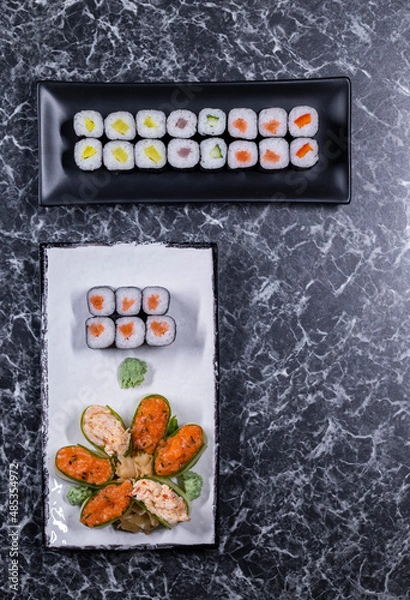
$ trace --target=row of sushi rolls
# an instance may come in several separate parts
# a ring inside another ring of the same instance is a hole
[[[101,528],[109,525],[127,532],[149,534],[158,527],[170,529],[179,524],[190,521],[191,502],[200,496],[204,479],[192,469],[208,445],[205,432],[198,423],[185,423],[180,425],[168,399],[160,394],[147,394],[138,403],[128,426],[121,416],[109,406],[93,404],[86,407],[80,417],[80,429],[90,448],[81,443],[63,446],[56,452],[54,461],[58,476],[72,483],[67,495],[70,504],[80,506],[79,523],[89,528]],[[89,349],[100,350],[111,347],[124,350],[138,347],[145,343],[151,346],[167,346],[174,341],[176,332],[174,319],[167,314],[170,302],[170,291],[161,286],[148,286],[142,289],[134,286],[114,287],[103,285],[91,287],[86,294],[86,304],[91,315],[86,321],[86,342]],[[142,363],[145,371],[146,364],[134,357],[127,357],[121,365],[125,379],[140,377]],[[135,387],[135,382],[120,387]]]
[[[221,109],[207,108],[201,109],[198,114],[188,109],[173,110],[167,116],[164,111],[143,109],[138,111],[135,116],[126,110],[113,112],[104,117],[96,110],[81,110],[74,115],[73,126],[78,139],[74,148],[75,163],[82,170],[93,171],[103,166],[110,171],[129,171],[134,169],[160,171],[167,165],[178,170],[190,170],[199,167],[207,172],[224,169],[246,169],[257,167],[270,172],[283,169],[289,166],[304,169],[314,166],[319,158],[319,149],[316,137],[319,126],[319,118],[317,110],[313,106],[297,105],[288,112],[282,107],[263,108],[259,113],[250,108],[233,108],[227,113]]]

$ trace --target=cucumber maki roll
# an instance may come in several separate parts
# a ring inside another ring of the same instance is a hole
[[[84,171],[93,171],[100,168],[102,164],[103,151],[101,142],[99,140],[90,138],[84,138],[76,143],[74,147],[74,159],[78,168]]]
[[[223,168],[226,163],[227,151],[227,146],[224,139],[215,137],[217,138],[209,138],[200,142],[200,157],[201,155],[200,166],[205,170],[215,170]]]
[[[226,115],[224,111],[220,109],[206,108],[199,111],[198,118],[198,134],[205,136],[218,136],[223,134],[226,128]]]
[[[142,398],[136,409],[132,422],[131,429],[131,433],[134,449],[143,451],[148,454],[153,454],[157,448],[159,443],[164,437],[166,433],[171,414],[170,404],[166,398],[160,395],[150,395]]]
[[[83,410],[80,422],[81,429],[87,440],[99,450],[110,456],[127,456],[132,449],[131,434],[120,417],[110,406],[92,405]]]
[[[161,442],[154,456],[154,471],[156,475],[163,477],[177,476],[193,467],[205,449],[206,447],[206,438],[202,427],[196,424],[187,424],[182,426],[173,434]]]
[[[115,482],[111,483],[100,489],[85,502],[81,510],[80,520],[82,524],[90,528],[103,527],[115,522],[125,515],[132,505],[133,499],[131,495],[133,486],[129,479],[119,483]]]
[[[99,138],[104,134],[104,125],[102,115],[98,111],[92,110],[82,110],[74,115],[73,125],[75,133],[78,137]]]
[[[110,459],[97,454],[81,445],[71,445],[60,448],[56,454],[55,461],[55,465],[57,470],[61,476],[77,483],[85,484],[91,487],[99,487],[109,482],[114,477],[114,468]]]
[[[186,522],[190,521],[188,500],[181,489],[170,481],[166,481],[145,477],[136,481],[132,490],[132,495],[135,501],[152,515],[156,517],[161,524],[168,529],[181,522]]]

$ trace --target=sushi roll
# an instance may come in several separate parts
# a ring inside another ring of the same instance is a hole
[[[100,138],[104,132],[103,116],[97,111],[93,110],[82,110],[75,114],[73,120],[73,125],[75,133],[78,137],[83,137]]]
[[[103,349],[111,347],[115,340],[115,325],[113,320],[109,317],[97,317],[93,316],[88,318],[86,321],[86,340],[87,346],[91,349]]]
[[[257,120],[257,114],[253,109],[245,108],[233,108],[228,114],[228,132],[232,137],[237,138],[252,140],[256,138],[258,133]]]
[[[164,167],[167,161],[167,154],[165,145],[161,140],[153,139],[144,139],[137,142],[134,149],[135,155],[135,165],[141,169],[160,169]]]
[[[221,138],[215,137],[217,138],[209,138],[200,142],[200,165],[203,169],[208,170],[220,169],[226,164],[227,150],[227,146],[224,140]]]
[[[146,138],[150,139],[157,138],[162,138],[166,132],[166,117],[164,112],[159,110],[148,110],[144,109],[137,112],[136,117],[136,130],[138,135],[142,138]]]
[[[313,166],[317,163],[319,157],[318,150],[318,144],[317,140],[309,138],[297,138],[292,141],[290,145],[290,161],[295,167],[304,168],[309,168]]]
[[[197,128],[197,116],[192,111],[184,109],[173,110],[168,116],[167,121],[167,132],[171,137],[182,138],[190,138],[195,135]]]
[[[277,107],[273,107],[271,108],[266,108],[261,110],[258,116],[258,129],[261,136],[266,137],[284,137],[287,132],[287,123],[288,117],[285,109]]]
[[[116,289],[115,293],[116,311],[118,315],[125,316],[133,316],[138,315],[141,309],[142,293],[140,289],[136,287],[120,287]]]
[[[250,168],[257,164],[258,158],[258,149],[255,142],[245,141],[238,141],[231,142],[228,149],[228,167],[231,169]]]
[[[138,317],[119,317],[115,323],[115,346],[120,349],[130,349],[139,347],[144,343],[145,335],[145,323]]]
[[[146,315],[164,315],[168,311],[170,300],[170,293],[166,288],[159,286],[150,286],[144,288],[142,292],[142,309]]]
[[[199,162],[200,157],[199,144],[195,140],[174,138],[168,143],[168,161],[171,166],[177,169],[193,169]]]
[[[199,112],[198,119],[198,134],[205,136],[218,136],[223,134],[226,128],[226,115],[224,111],[220,109],[204,108]]]
[[[133,146],[130,142],[118,141],[111,141],[104,145],[103,152],[103,161],[106,168],[111,171],[120,170],[131,170],[134,166],[134,150]]]
[[[292,137],[312,137],[317,134],[319,123],[319,119],[317,111],[312,107],[303,105],[301,106],[297,106],[292,109],[289,114],[288,124],[289,132]]]
[[[259,146],[260,166],[266,170],[277,170],[285,168],[289,165],[289,143],[284,138],[267,138],[259,141]]]
[[[81,170],[88,171],[94,171],[102,166],[103,149],[100,141],[92,138],[84,138],[76,143],[74,147],[74,159],[76,164]]]
[[[87,294],[87,306],[90,313],[95,316],[111,316],[115,311],[115,294],[113,289],[108,286],[97,286],[90,289]]]
[[[118,111],[110,114],[104,119],[104,127],[107,138],[111,140],[131,140],[135,138],[136,130],[135,119],[131,113],[124,111]]]
[[[145,340],[148,346],[157,346],[155,347],[167,346],[174,342],[176,335],[176,325],[174,319],[167,315],[164,316],[148,316],[146,324],[146,336]]]

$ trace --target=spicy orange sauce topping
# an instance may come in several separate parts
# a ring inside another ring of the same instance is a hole
[[[294,121],[295,124],[300,128],[311,123],[312,119],[310,112],[305,114],[301,115],[297,118]]]
[[[88,326],[90,334],[94,337],[99,337],[105,330],[105,326],[101,323],[92,323]]]
[[[134,324],[133,322],[129,322],[118,326],[118,327],[124,338],[127,338],[131,337],[134,332]]]
[[[95,308],[94,309],[99,311],[102,310],[104,303],[104,297],[101,295],[92,295],[89,300],[91,305]]]
[[[153,294],[147,298],[147,305],[149,310],[152,311],[158,308],[160,300],[159,294]]]
[[[126,480],[120,484],[111,484],[101,489],[87,502],[80,520],[83,524],[91,528],[100,525],[107,523],[122,516],[129,506],[132,501],[131,494],[133,485],[130,480]]]
[[[142,400],[138,408],[136,417],[131,429],[131,432],[134,448],[142,450],[148,454],[154,453],[160,441],[165,435],[170,414],[169,407],[163,398],[156,396],[152,396]]]
[[[189,424],[181,427],[176,434],[165,440],[159,448],[154,461],[154,469],[157,475],[164,476],[169,476],[178,472],[189,462],[202,446],[203,442],[203,430],[199,425]]]
[[[113,473],[112,465],[109,459],[98,457],[80,446],[67,446],[60,449],[56,455],[56,465],[59,470],[66,475],[80,481],[93,485],[101,485],[109,481]]]
[[[272,134],[276,134],[277,131],[279,126],[280,126],[280,122],[274,119],[271,120],[265,123],[263,123],[263,128],[265,129]]]
[[[247,121],[242,118],[238,118],[231,124],[243,134],[245,133],[248,127]]]
[[[264,154],[263,157],[263,159],[269,162],[277,163],[280,159],[280,155],[269,149],[267,149]]]
[[[158,337],[160,337],[166,333],[169,329],[170,328],[169,324],[163,321],[152,321],[151,324],[151,329],[154,334]]]
[[[313,150],[312,146],[308,143],[305,143],[296,153],[296,154],[298,158],[302,158],[309,152]]]
[[[250,161],[251,159],[251,154],[249,151],[245,150],[240,150],[235,153],[236,158],[238,161],[239,162],[245,163]]]
[[[135,299],[125,297],[122,301],[122,308],[123,312],[127,312],[135,303]]]

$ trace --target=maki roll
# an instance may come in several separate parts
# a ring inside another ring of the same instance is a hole
[[[170,136],[180,138],[190,138],[195,135],[197,128],[197,116],[192,111],[184,109],[173,110],[168,116],[167,121],[167,131]]]
[[[87,346],[91,349],[103,349],[111,347],[113,345],[115,338],[115,325],[113,320],[108,317],[91,317],[86,320],[86,340]]]
[[[76,164],[81,170],[88,171],[93,171],[101,167],[103,154],[102,145],[99,140],[91,138],[84,138],[76,143],[74,147],[74,159]]]
[[[253,109],[245,108],[234,108],[229,111],[228,116],[228,132],[232,137],[250,140],[255,139],[257,136],[258,131],[257,124],[257,114]]]
[[[258,158],[258,149],[255,142],[243,141],[238,140],[231,143],[228,149],[228,165],[230,169],[250,168],[257,164]]]
[[[107,138],[111,140],[134,140],[136,133],[135,119],[131,113],[124,111],[118,111],[110,114],[104,119],[104,128]]]
[[[103,161],[106,168],[111,171],[120,170],[131,170],[134,166],[134,151],[133,146],[130,142],[118,141],[113,141],[106,143],[103,149]]]
[[[170,293],[166,288],[158,286],[152,286],[148,287],[145,287],[142,292],[142,308],[146,315],[164,315],[168,311],[170,300]]]
[[[224,111],[220,109],[204,108],[199,112],[198,119],[198,134],[205,136],[218,136],[223,134],[226,128],[226,115]]]
[[[150,139],[157,138],[162,138],[166,132],[166,117],[164,112],[159,110],[148,110],[144,109],[137,112],[136,119],[136,126],[137,134],[142,138],[146,138]]]
[[[168,161],[171,166],[177,169],[191,169],[198,165],[200,156],[199,145],[196,141],[185,139],[173,138],[168,145]]]
[[[266,108],[261,110],[258,116],[258,129],[261,136],[266,137],[284,137],[287,132],[287,113],[285,109],[273,107],[271,108]]]
[[[85,137],[98,138],[102,136],[104,132],[103,116],[97,111],[93,110],[82,110],[75,114],[73,120],[73,125],[75,133],[78,137]]]
[[[264,170],[277,170],[285,168],[289,165],[289,145],[286,139],[280,138],[267,138],[260,141],[259,145],[260,165]]]
[[[168,346],[174,342],[176,335],[176,325],[173,317],[167,316],[148,316],[146,324],[146,336],[145,340],[148,345],[157,347]]]
[[[166,156],[167,158],[166,147],[162,141],[155,139],[145,139],[137,142],[135,146],[135,163],[138,168],[143,169],[160,169],[164,167],[166,163]]]
[[[115,344],[118,349],[130,349],[139,347],[144,343],[145,335],[145,326],[143,321],[138,317],[119,317],[115,323]]]
[[[292,137],[312,137],[318,132],[319,120],[317,111],[312,107],[304,105],[293,107],[290,112],[288,122],[289,132]]]
[[[115,310],[115,292],[110,286],[97,286],[90,289],[87,294],[87,306],[90,313],[95,316],[109,316],[113,314]]]
[[[318,148],[318,144],[317,140],[309,138],[297,138],[290,143],[290,161],[295,167],[304,168],[309,168],[315,165],[319,159]]]
[[[124,316],[133,316],[138,315],[141,309],[142,292],[138,287],[120,287],[116,289],[115,294],[115,301],[116,311],[119,315]]]
[[[206,170],[213,170],[222,168],[226,164],[227,150],[227,146],[224,140],[221,138],[215,137],[217,138],[209,138],[200,142],[200,166]]]

